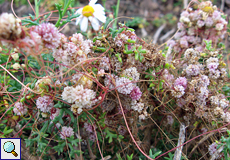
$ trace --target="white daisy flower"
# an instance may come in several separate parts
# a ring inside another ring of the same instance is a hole
[[[98,4],[94,4],[98,1],[96,0],[90,0],[89,4],[84,7],[77,10],[76,13],[81,14],[81,15],[77,18],[76,23],[77,26],[80,22],[80,27],[81,31],[86,32],[88,25],[88,20],[90,21],[92,26],[95,31],[99,30],[99,21],[105,23],[106,19],[104,8],[102,5]]]

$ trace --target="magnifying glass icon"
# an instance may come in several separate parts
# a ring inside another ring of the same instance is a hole
[[[15,150],[15,146],[13,142],[9,141],[8,141],[4,143],[3,147],[4,151],[8,153],[12,153],[16,158],[18,155],[14,150]]]

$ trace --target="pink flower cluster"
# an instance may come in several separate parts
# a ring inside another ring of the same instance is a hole
[[[200,72],[200,66],[199,65],[191,64],[188,66],[187,66],[186,70],[186,74],[189,76],[197,76]]]
[[[50,96],[48,96],[44,95],[46,96],[40,97],[38,98],[36,102],[37,108],[38,108],[43,112],[50,112],[51,109],[54,105],[53,101]]]
[[[210,145],[209,146],[208,151],[209,149],[209,154],[211,155],[215,154],[217,150],[217,146],[218,146],[216,142],[214,142]]]
[[[14,40],[18,39],[22,37],[23,29],[22,31],[21,22],[20,24],[21,20],[20,19],[16,19],[11,12],[10,14],[8,13],[2,13],[0,16],[0,39],[10,40]],[[0,42],[4,43],[6,41],[0,41]]]
[[[95,142],[96,138],[93,126],[90,124],[86,122],[84,123],[84,127],[88,135],[88,137],[91,141]],[[94,126],[96,130],[96,125],[94,125]]]
[[[121,125],[120,125],[117,130],[118,130],[118,132],[119,134],[124,136],[127,132],[127,130],[125,126]]]
[[[67,42],[63,44],[62,47],[61,47],[54,51],[53,56],[58,62],[61,62],[66,65],[71,66],[72,66],[86,59],[86,55],[72,42],[67,43]]]
[[[134,87],[130,94],[130,98],[133,100],[139,100],[141,98],[142,94],[142,93],[139,87],[135,86],[137,87]]]
[[[211,113],[212,113],[227,122],[230,120],[227,116],[230,114],[223,111],[228,107],[229,103],[225,96],[216,92],[216,90],[219,85],[215,85],[209,81],[213,80],[223,82],[225,81],[227,75],[226,70],[222,64],[222,60],[217,58],[219,54],[218,50],[214,51],[207,51],[206,49],[204,53],[198,51],[193,48],[188,48],[185,52],[184,56],[178,64],[182,66],[183,69],[182,74],[185,77],[180,77],[175,80],[172,77],[171,80],[175,82],[172,84],[167,81],[168,86],[170,87],[171,91],[173,97],[177,98],[177,105],[182,108],[191,106],[191,101],[195,108],[195,114],[196,116],[205,118],[206,120],[210,120]],[[170,74],[164,71],[164,77],[170,78]],[[203,61],[199,61],[202,57]],[[211,85],[211,87],[208,86]]]
[[[64,90],[62,94],[62,99],[68,102],[69,103],[75,103],[71,106],[71,110],[75,113],[81,114],[83,108],[89,109],[90,108],[99,100],[97,99],[96,98],[96,92],[93,91],[93,90],[85,88],[83,88],[83,85],[79,85],[75,87],[75,88],[71,86],[71,87],[68,86],[64,88]]]
[[[180,77],[176,79],[173,86],[174,86],[174,89],[172,91],[172,95],[177,98],[179,98],[184,95],[185,91],[185,90],[187,87],[187,79],[184,77]]]
[[[136,67],[130,67],[132,68],[125,69],[122,73],[122,75],[127,76],[125,77],[131,78],[132,81],[138,81],[140,76],[140,73],[138,72]]]
[[[120,77],[113,75],[111,77],[107,76],[106,77],[104,81],[105,85],[109,87],[109,89],[112,89],[116,87],[117,91],[120,93],[127,95],[129,95],[132,100],[138,100],[141,98],[142,94],[142,93],[139,87],[135,85],[137,84],[132,82],[135,81],[135,82],[139,80],[140,74],[137,70],[136,67],[132,67],[127,69],[126,69],[121,73],[122,77]],[[115,84],[113,84],[113,81],[115,81]]]
[[[26,36],[23,40],[22,38],[21,43],[22,41],[21,45],[27,54],[31,54],[31,52],[35,54],[39,52],[43,48],[43,44],[41,36],[36,32],[32,31],[30,31],[30,35]]]
[[[52,120],[59,115],[60,111],[60,109],[53,107],[50,111],[51,115],[50,113],[50,119]]]
[[[172,93],[173,97],[180,98],[185,94],[185,90],[183,86],[179,85],[178,85],[174,86],[174,87],[172,91]]]
[[[193,64],[194,63],[198,60],[196,59],[200,57],[200,53],[192,48],[189,48],[185,51],[184,56],[184,60],[187,61],[188,61]]]
[[[181,13],[180,22],[179,21],[178,26],[179,32],[175,35],[174,39],[176,40],[171,40],[168,44],[168,46],[174,47],[173,48],[175,52],[179,52],[190,47],[194,46],[197,51],[202,51],[205,47],[206,46],[204,41],[202,40],[212,40],[213,44],[214,44],[218,43],[220,39],[223,39],[227,31],[227,21],[223,18],[224,14],[217,10],[216,6],[213,6],[211,2],[207,1],[209,3],[203,2],[199,5],[199,9],[193,11],[192,7]],[[207,10],[207,7],[209,7],[209,10]]]
[[[212,96],[209,98],[211,102],[212,105],[216,107],[222,107],[220,108],[225,109],[227,106],[228,108],[229,102],[223,94],[219,94],[215,96]]]
[[[136,100],[132,100],[131,104],[131,108],[134,110],[139,112],[140,114],[141,112],[144,108],[144,103],[138,102]]]
[[[172,85],[172,84],[174,80],[174,76],[172,74],[171,75],[167,69],[164,69],[163,74],[162,72],[163,75],[163,79],[167,82],[163,85],[167,86],[170,85]],[[155,74],[155,73],[154,72],[154,74]]]
[[[83,53],[87,55],[87,54],[91,52],[91,48],[93,47],[93,42],[90,40],[89,39],[85,40],[83,39],[83,35],[80,33],[75,33],[70,39],[70,41],[77,45],[77,47],[79,47],[83,52]]]
[[[133,109],[133,110],[138,112],[139,114],[139,120],[145,120],[148,115],[147,110],[148,107],[147,106],[146,107],[144,103],[136,101],[137,100],[132,100],[131,103],[131,109]]]
[[[209,86],[210,82],[209,77],[205,75],[201,75],[198,80],[199,80],[198,85],[204,87],[205,87]]]
[[[179,85],[184,87],[186,90],[187,86],[187,79],[184,77],[180,77],[176,79],[174,83],[174,87],[175,86]]]
[[[104,78],[104,82],[105,86],[109,87],[109,89],[113,89],[115,87],[114,84],[116,80],[116,79],[119,77],[113,74],[109,74],[111,75],[106,75],[105,80]]]
[[[61,43],[61,35],[58,30],[55,26],[54,24],[48,23],[43,23],[39,25],[34,27],[33,29],[33,33],[34,32],[38,33],[39,37],[40,35],[43,42],[44,46],[50,49],[56,49]]]
[[[217,153],[218,152],[217,146],[219,145],[216,142],[213,142],[211,145],[210,144],[208,149],[210,156],[213,156],[215,154],[215,155],[218,155],[216,157],[217,159],[220,158],[221,156],[223,156],[223,153],[222,154],[220,154],[221,151],[223,150],[220,151],[219,153]],[[216,154],[217,153],[217,154]]]
[[[125,45],[123,44],[129,44],[128,46],[129,48],[127,49],[131,49],[131,43],[126,42],[128,41],[128,39],[132,40],[136,40],[137,38],[137,37],[134,31],[126,30],[116,36],[115,38],[115,42],[116,46],[121,47]]]
[[[209,71],[209,77],[213,79],[218,79],[221,75],[221,74],[220,70],[218,69],[219,63],[218,58],[211,57],[207,60],[206,61],[206,65]],[[226,73],[221,73],[223,74],[224,74]]]
[[[60,134],[61,139],[65,139],[66,137],[70,137],[74,135],[74,132],[72,127],[63,126],[62,129],[61,133]]]
[[[60,35],[62,36],[62,45],[53,52],[53,56],[56,60],[56,61],[64,63],[66,65],[71,66],[75,65],[80,62],[86,60],[87,56],[88,53],[91,52],[92,42],[91,40],[85,40],[83,39],[83,35],[79,33],[80,34],[75,34],[71,37],[70,38],[70,42],[68,42],[66,37],[64,35]]]
[[[167,115],[167,124],[172,125],[174,121],[173,117],[171,115]]]
[[[105,57],[101,57],[103,58],[101,59],[99,67],[102,69],[105,69],[103,70],[108,71],[110,66],[109,59],[108,57],[104,56]]]
[[[116,83],[117,91],[120,93],[125,94],[127,95],[131,93],[131,92],[134,88],[135,87],[133,83],[128,78],[122,77],[120,77],[116,79]]]
[[[13,110],[15,114],[19,115],[20,116],[25,115],[27,113],[27,109],[25,105],[24,104],[20,102],[16,102]]]

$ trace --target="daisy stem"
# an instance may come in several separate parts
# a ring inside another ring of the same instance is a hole
[[[105,9],[106,7],[106,0],[102,0],[103,6]]]
[[[63,17],[69,6],[72,0],[68,0],[66,7],[65,5],[62,13],[62,17]]]
[[[61,26],[60,25],[60,22],[62,18],[65,14],[72,0],[68,0],[67,4],[65,3],[67,5],[65,5],[63,10],[61,14],[61,16],[59,13],[59,18],[55,25],[57,27]]]
[[[120,0],[118,0],[117,3],[115,15],[115,20],[113,26],[113,28],[116,28],[117,24],[118,11],[119,11]]]
[[[38,0],[35,0],[35,12],[36,16],[35,14],[36,18],[39,16],[39,9]]]

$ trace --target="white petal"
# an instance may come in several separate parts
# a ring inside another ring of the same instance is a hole
[[[98,14],[105,15],[105,12],[101,10],[96,9],[95,8],[94,13],[97,12]]]
[[[92,6],[94,9],[94,10],[98,10],[103,11],[105,10],[103,6],[100,4],[96,4]]]
[[[80,27],[81,31],[86,32],[88,25],[88,18],[87,17],[83,17],[80,23]]]
[[[95,4],[97,1],[98,0],[90,0],[89,4],[90,6]]]
[[[95,13],[93,14],[95,18],[96,18],[102,22],[103,23],[107,22],[106,21],[106,16],[97,12],[93,12]]]
[[[97,30],[95,31],[99,30],[99,22],[96,18],[92,17],[89,17],[89,19],[94,30]]]
[[[76,23],[74,24],[78,25],[81,20],[82,20],[83,16],[82,15],[76,19]]]
[[[104,15],[105,17],[105,11],[97,7],[95,8],[94,9],[94,13],[98,14],[97,15],[97,16],[100,15]]]
[[[81,8],[77,10],[76,13],[82,14],[82,12],[83,8]]]

